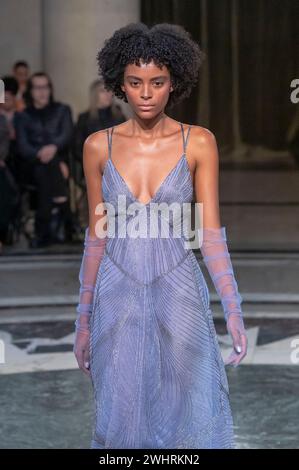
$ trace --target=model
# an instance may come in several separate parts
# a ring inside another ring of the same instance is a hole
[[[95,398],[95,420],[91,448],[102,449],[172,449],[235,448],[235,443],[227,377],[214,325],[208,287],[184,229],[189,211],[182,211],[194,201],[202,208],[200,249],[206,266],[221,300],[227,327],[233,341],[233,350],[226,363],[236,367],[247,353],[247,337],[241,309],[242,298],[239,294],[226,241],[226,229],[220,223],[218,192],[218,155],[216,139],[211,131],[201,126],[184,124],[169,117],[164,111],[189,95],[197,80],[203,53],[184,28],[178,25],[158,24],[149,29],[144,23],[134,23],[117,30],[98,53],[98,66],[106,87],[130,105],[133,117],[123,123],[91,134],[84,143],[83,162],[89,209],[89,223],[85,233],[85,246],[79,276],[81,282],[74,351],[80,368],[90,376]]]

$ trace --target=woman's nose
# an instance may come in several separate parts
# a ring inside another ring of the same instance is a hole
[[[144,98],[151,98],[151,90],[149,85],[144,85],[142,88],[141,93],[141,97]]]

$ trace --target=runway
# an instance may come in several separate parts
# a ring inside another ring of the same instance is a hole
[[[88,378],[78,368],[73,352],[77,275],[80,262],[80,253],[67,254],[39,255],[23,257],[2,257],[0,271],[1,280],[0,323],[1,354],[0,375],[1,398],[0,417],[2,424],[0,435],[0,448],[89,448],[93,405],[92,390]],[[299,303],[295,281],[299,266],[298,255],[280,257],[276,254],[259,254],[249,257],[245,254],[237,253],[232,256],[244,299],[243,308],[249,342],[248,354],[238,368],[226,367],[229,382],[238,448],[299,448],[297,418],[299,410],[298,396],[299,392]],[[223,358],[230,353],[231,341],[226,330],[217,296],[211,288],[211,298],[216,328]],[[289,288],[286,296],[284,282]]]

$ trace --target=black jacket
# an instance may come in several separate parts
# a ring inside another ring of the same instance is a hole
[[[9,133],[5,116],[1,114],[0,115],[0,160],[5,160],[8,154],[9,150]]]
[[[114,115],[112,111],[112,107],[110,106],[103,108],[98,109],[97,117],[95,119],[91,119],[88,111],[79,114],[77,122],[74,129],[74,135],[72,148],[75,159],[82,163],[82,153],[84,142],[89,135],[99,130],[108,128],[112,126],[118,125],[127,120],[126,116],[123,114],[121,108],[116,104],[117,114],[118,115]]]
[[[36,160],[36,155],[40,148],[51,143],[57,145],[58,149],[56,154],[58,158],[67,161],[70,147],[73,130],[72,112],[69,106],[58,102],[53,102],[41,109],[36,108],[32,106],[27,107],[24,111],[15,114],[15,123],[17,147],[18,154],[25,159],[32,161]]]

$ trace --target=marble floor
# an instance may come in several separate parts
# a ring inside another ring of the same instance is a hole
[[[0,440],[2,449],[23,448],[58,448],[88,448],[91,437],[93,403],[91,387],[87,378],[78,370],[52,370],[0,376],[1,398],[0,416],[1,424]],[[263,366],[241,366],[235,370],[227,369],[231,395],[231,404],[234,418],[235,432],[238,448],[243,449],[298,449],[298,415],[299,411],[298,392],[298,369],[291,366]]]
[[[0,448],[88,448],[91,435],[93,415],[93,399],[91,385],[88,378],[79,370],[72,350],[74,337],[72,320],[46,321],[37,322],[27,321],[10,323],[6,321],[0,325],[0,337],[5,345],[5,358],[0,367]],[[238,368],[226,366],[230,389],[231,403],[234,419],[235,432],[238,448],[299,448],[298,433],[299,399],[299,363],[290,359],[290,345],[293,338],[299,338],[299,318],[282,319],[248,318],[246,322],[249,340],[249,349],[248,356]],[[230,341],[221,318],[214,318],[223,357],[230,351]]]

